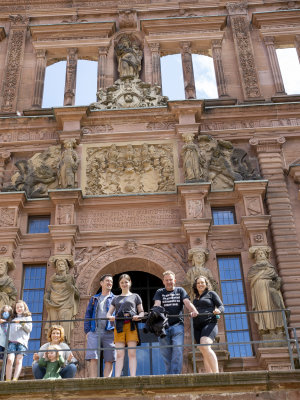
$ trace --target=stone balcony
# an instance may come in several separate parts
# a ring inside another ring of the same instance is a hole
[[[150,376],[111,378],[52,380],[39,381],[35,380],[22,380],[15,382],[0,382],[0,399],[11,400],[58,400],[62,399],[75,400],[94,400],[98,399],[113,400],[131,399],[156,400],[167,400],[172,399],[187,400],[300,400],[300,371],[281,371],[261,371],[231,372],[216,374],[193,374]]]

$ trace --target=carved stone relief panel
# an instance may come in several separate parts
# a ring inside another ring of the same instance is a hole
[[[15,226],[16,222],[17,214],[17,209],[13,207],[1,207],[0,210],[0,226],[2,227],[6,227]]]
[[[105,146],[90,146],[86,147],[85,166],[83,170],[82,182],[85,182],[84,192],[88,195],[95,195],[129,193],[142,193],[165,192],[175,191],[174,150],[173,143],[143,143],[138,144],[125,144]]]
[[[57,223],[62,225],[63,224],[71,224],[73,223],[74,215],[74,206],[72,205],[57,205]]]

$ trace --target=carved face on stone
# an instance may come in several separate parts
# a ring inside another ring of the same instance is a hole
[[[204,252],[200,251],[195,251],[197,252],[194,252],[192,260],[193,260],[193,264],[196,266],[202,266],[204,265],[206,260],[206,256]]]
[[[255,258],[257,262],[262,261],[268,260],[267,259],[267,255],[265,250],[263,249],[257,249],[255,252]]]
[[[66,275],[64,274],[68,273],[68,265],[66,260],[62,259],[58,259],[56,262],[56,270],[58,275]]]
[[[7,263],[4,261],[0,261],[0,276],[4,276],[7,275],[8,267],[7,268]]]

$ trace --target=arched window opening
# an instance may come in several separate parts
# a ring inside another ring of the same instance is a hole
[[[211,57],[203,55],[196,54],[192,54],[193,67],[196,91],[196,97],[199,99],[205,99],[218,98],[217,86],[214,67],[213,60]]]
[[[96,101],[97,85],[97,71],[98,65],[97,61],[83,60],[78,60],[77,65],[76,90],[75,105],[87,105],[91,103]]]
[[[66,61],[60,61],[48,66],[47,66],[45,74],[44,87],[42,106],[44,108],[55,107],[59,107],[63,106],[64,98],[64,93],[66,70]]]
[[[162,86],[162,92],[164,96],[168,96],[170,100],[181,100],[185,99],[184,86],[182,67],[181,54],[175,54],[171,55],[165,56],[161,58],[161,64]]]
[[[284,48],[282,49],[277,49],[276,51],[280,68],[285,90],[286,94],[300,94],[300,65],[296,49],[294,48]]]

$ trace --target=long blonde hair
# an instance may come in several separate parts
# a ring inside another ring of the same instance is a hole
[[[15,303],[14,310],[13,308],[14,312],[14,318],[17,317],[16,309],[16,305],[19,303],[23,304],[24,306],[24,311],[22,315],[23,316],[28,317],[26,316],[31,316],[31,312],[29,310],[28,306],[25,301],[24,301],[20,299]]]

